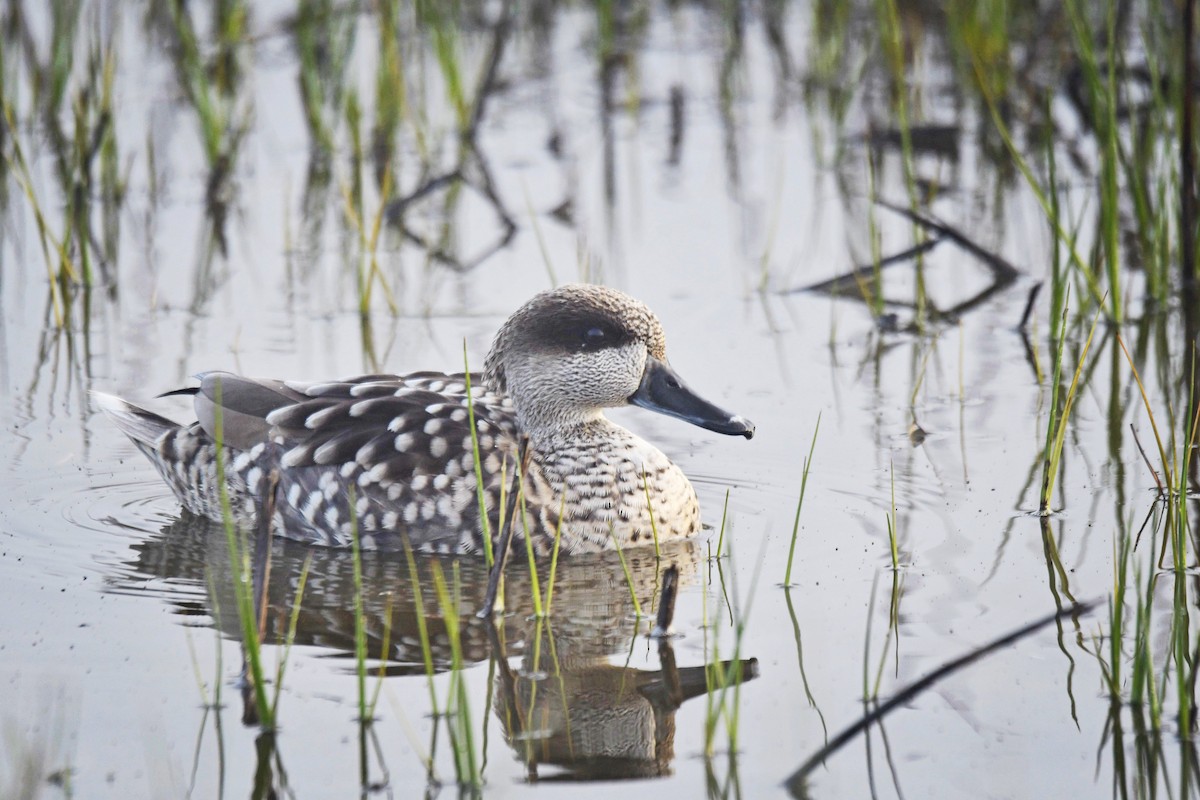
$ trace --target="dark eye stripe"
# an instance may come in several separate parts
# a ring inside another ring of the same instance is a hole
[[[535,337],[545,347],[570,351],[592,351],[624,345],[634,338],[632,334],[613,320],[599,314],[584,314],[580,315],[564,315],[537,327]]]

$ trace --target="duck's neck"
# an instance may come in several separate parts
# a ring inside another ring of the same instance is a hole
[[[531,444],[535,449],[544,452],[558,449],[570,445],[577,446],[592,441],[602,441],[611,439],[615,433],[626,433],[625,429],[605,417],[601,411],[597,410],[585,415],[552,415],[522,414],[519,410],[517,415],[519,428],[529,436]]]

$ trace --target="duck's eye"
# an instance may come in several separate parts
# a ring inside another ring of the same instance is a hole
[[[599,326],[593,326],[583,330],[580,337],[580,345],[581,349],[594,349],[602,346],[608,341],[608,334],[606,330]]]

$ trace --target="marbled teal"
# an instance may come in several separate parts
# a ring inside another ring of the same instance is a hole
[[[246,378],[222,371],[200,374],[200,386],[175,392],[193,395],[197,421],[183,426],[112,395],[93,393],[98,406],[144,451],[188,511],[221,521],[218,460],[222,463],[234,523],[255,527],[267,492],[274,487],[274,534],[315,544],[348,547],[356,530],[363,548],[400,549],[406,535],[416,551],[465,554],[482,550],[482,531],[466,375],[431,372],[365,376],[315,383]],[[646,306],[624,293],[600,286],[576,284],[537,294],[505,322],[492,343],[483,373],[469,376],[484,497],[493,537],[497,536],[502,494],[510,487],[522,435],[528,436],[530,455],[524,488],[529,536],[540,553],[550,549],[561,521],[562,552],[587,552],[650,543],[653,521],[661,541],[690,536],[701,528],[696,492],[683,472],[660,450],[603,416],[604,409],[634,404],[720,433],[753,436],[754,425],[709,403],[690,390],[667,363],[663,326]],[[515,533],[520,542],[527,524],[518,523]]]

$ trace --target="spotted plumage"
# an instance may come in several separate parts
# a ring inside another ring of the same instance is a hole
[[[364,548],[397,549],[408,539],[417,550],[455,554],[482,550],[481,495],[492,536],[498,536],[502,496],[510,488],[522,435],[529,437],[530,459],[523,483],[525,514],[515,527],[519,540],[527,530],[537,550],[547,552],[560,531],[565,552],[586,552],[649,543],[656,527],[660,540],[687,537],[700,528],[696,494],[684,474],[661,451],[603,416],[602,409],[634,403],[724,433],[752,436],[753,426],[743,418],[729,415],[692,393],[666,363],[665,340],[659,320],[641,303],[613,289],[576,284],[540,294],[515,313],[498,332],[481,374],[466,375],[429,372],[365,376],[323,383],[258,380],[221,372],[202,373],[199,387],[177,391],[194,396],[197,422],[182,426],[110,395],[95,394],[98,404],[149,458],[183,504],[193,513],[222,520],[221,477],[234,521],[245,528],[255,525],[272,490],[275,533],[317,544],[347,547],[356,531]]]

